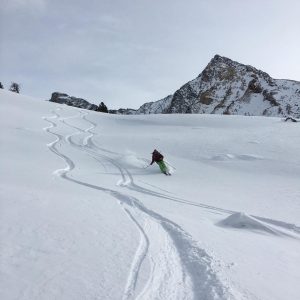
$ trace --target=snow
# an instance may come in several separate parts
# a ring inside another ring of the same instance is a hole
[[[126,116],[105,114],[34,99],[0,89],[1,112],[0,199],[1,216],[0,221],[0,299],[227,299],[298,299],[300,292],[300,184],[300,123],[284,122],[279,118],[210,115],[142,115]],[[173,176],[166,176],[160,173],[157,165],[148,167],[154,147],[164,154]]]

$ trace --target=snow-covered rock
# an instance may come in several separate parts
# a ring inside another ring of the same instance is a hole
[[[173,96],[171,95],[168,96],[160,100],[155,102],[151,102],[143,104],[136,112],[138,114],[145,114],[162,113],[170,106]]]
[[[185,84],[172,95],[160,100],[143,104],[137,111],[138,114],[161,113],[197,113],[216,114],[239,115],[268,116],[289,116],[300,117],[300,82],[289,80],[280,80],[274,79],[266,73],[248,65],[244,65],[222,56],[216,55],[214,57],[199,76]]]
[[[296,119],[291,117],[288,117],[283,120],[286,122],[298,122],[300,121]]]

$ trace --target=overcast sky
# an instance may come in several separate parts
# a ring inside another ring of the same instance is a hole
[[[130,107],[137,108],[145,102],[158,100],[172,93],[186,82],[198,76],[214,55],[219,54],[245,64],[249,64],[268,73],[273,77],[300,80],[300,0],[100,0],[0,0],[0,80],[7,89],[12,80],[21,84],[21,93],[49,100],[52,92],[57,91],[84,98],[91,102],[98,104],[101,100],[110,108]]]

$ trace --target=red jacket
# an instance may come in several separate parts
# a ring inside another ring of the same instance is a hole
[[[163,156],[163,155],[156,150],[154,150],[152,154],[152,161],[150,165],[151,165],[155,162],[157,162],[162,161],[164,157]]]

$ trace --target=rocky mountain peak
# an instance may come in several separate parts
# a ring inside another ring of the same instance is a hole
[[[172,95],[158,101],[146,103],[137,110],[137,113],[197,113],[250,115],[281,116],[291,115],[295,117],[300,117],[300,82],[288,80],[275,80],[268,74],[249,65],[245,65],[217,54],[212,59],[198,77],[185,84]]]
[[[211,60],[208,65],[211,66],[221,66],[223,65],[232,66],[233,64],[240,65],[239,63],[232,60],[226,57],[216,54]]]
[[[245,65],[238,62],[232,60],[226,57],[216,54],[198,77],[201,77],[205,81],[209,81],[213,79],[217,79],[221,81],[228,80],[237,79],[246,75],[247,74],[256,79],[260,77],[269,82],[270,83],[273,81],[270,75],[249,65]]]

